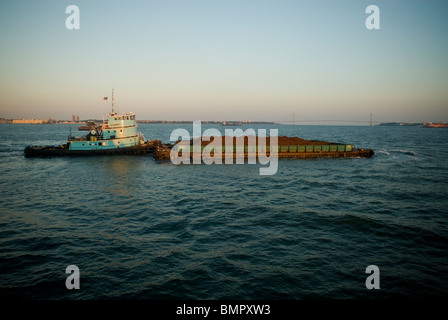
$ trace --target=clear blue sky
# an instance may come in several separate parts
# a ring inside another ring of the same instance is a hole
[[[448,1],[356,0],[347,1],[325,0],[234,0],[64,1],[1,1],[0,8],[0,118],[38,118],[71,119],[71,114],[78,114],[81,119],[98,118],[107,113],[110,107],[102,100],[114,88],[119,111],[134,111],[139,119],[204,120],[290,120],[295,112],[295,119],[329,119],[368,120],[370,113],[384,121],[448,121]],[[366,7],[375,3],[380,9],[380,30],[369,30],[365,27]],[[80,30],[66,30],[66,7],[73,4],[80,8]]]

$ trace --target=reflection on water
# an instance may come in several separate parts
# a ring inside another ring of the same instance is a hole
[[[114,156],[112,157],[98,157],[98,159],[92,159],[100,172],[99,174],[104,178],[104,189],[107,192],[120,197],[129,197],[136,192],[133,182],[141,172],[141,167],[144,166],[144,158],[136,156]]]

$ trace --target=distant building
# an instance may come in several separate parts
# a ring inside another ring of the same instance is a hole
[[[75,115],[72,115],[72,122],[75,122]]]
[[[76,122],[79,122],[79,115],[77,115],[76,118]]]
[[[40,124],[44,123],[44,120],[38,119],[13,119],[12,123],[19,123],[36,124]]]

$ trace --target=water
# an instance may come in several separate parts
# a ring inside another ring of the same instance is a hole
[[[413,127],[387,127],[254,125],[250,128],[278,128],[280,135],[345,143],[374,149],[376,155],[370,159],[348,159],[280,160],[277,175],[259,176],[259,165],[176,165],[156,161],[150,156],[130,156],[36,159],[24,159],[23,150],[27,145],[60,145],[69,135],[69,125],[17,125],[1,124],[0,129],[0,280],[0,298],[57,299],[328,299],[448,298],[447,223],[448,150],[447,146],[448,130]],[[156,138],[168,143],[170,134],[177,125],[143,125],[138,126],[147,139]],[[67,290],[65,268],[74,264],[80,268],[80,290]],[[367,290],[365,268],[374,264],[380,268],[380,290]],[[192,133],[191,125],[183,126]]]

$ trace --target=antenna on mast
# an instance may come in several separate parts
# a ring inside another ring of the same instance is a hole
[[[112,113],[114,113],[114,89],[112,89]]]

